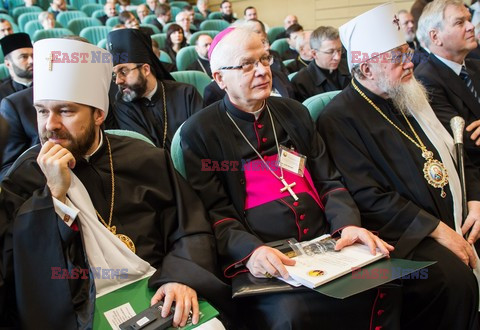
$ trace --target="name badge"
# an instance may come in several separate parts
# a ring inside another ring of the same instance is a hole
[[[279,162],[278,166],[284,169],[301,177],[303,177],[305,168],[306,161],[307,157],[295,151],[287,148],[281,145],[279,149]]]

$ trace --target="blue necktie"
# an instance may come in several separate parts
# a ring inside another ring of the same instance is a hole
[[[469,90],[473,95],[477,101],[478,102],[480,103],[480,99],[478,96],[478,94],[474,87],[473,82],[468,73],[465,66],[462,66],[460,77],[463,79]]]

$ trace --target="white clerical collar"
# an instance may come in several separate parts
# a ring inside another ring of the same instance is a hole
[[[15,79],[12,78],[12,80],[16,82],[16,83],[24,86],[27,87],[27,88],[32,86],[33,79],[30,83],[28,83],[26,84],[15,80]]]
[[[102,145],[103,143],[103,135],[101,131],[99,132],[100,136],[100,140],[99,143],[97,147],[91,154],[87,155],[84,156],[85,160],[88,162],[89,162],[90,158],[97,152]]]
[[[436,54],[434,54],[436,57],[451,69],[459,76],[463,65],[465,65],[465,62],[462,63],[464,64],[459,64],[450,60],[444,58]]]
[[[150,93],[145,96],[145,98],[149,99],[147,100],[151,100],[151,99],[157,90],[158,86],[157,82],[155,79],[155,84],[154,88]]]

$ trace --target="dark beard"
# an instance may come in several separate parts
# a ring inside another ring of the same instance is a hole
[[[28,79],[32,79],[33,77],[33,71],[26,70],[22,69],[16,65],[12,61],[12,67],[15,74],[20,78]]]
[[[142,97],[145,93],[147,89],[147,80],[145,76],[144,76],[142,72],[140,72],[137,82],[131,85],[126,84],[120,85],[119,86],[120,91],[122,95],[122,100],[126,102],[131,102]],[[123,87],[127,87],[131,91],[126,93],[121,91]]]
[[[57,138],[69,140],[71,144],[65,147],[71,152],[75,159],[80,159],[86,155],[88,151],[92,146],[95,140],[95,126],[93,123],[93,113],[92,116],[92,120],[86,131],[82,137],[75,139],[72,136],[68,131],[43,131],[40,138],[43,145],[50,138]]]

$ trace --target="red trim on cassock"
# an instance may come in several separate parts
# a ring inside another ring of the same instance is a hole
[[[232,275],[227,275],[228,270],[233,267],[239,264],[239,263],[243,263],[246,259],[250,258],[250,257],[256,250],[265,245],[261,245],[255,249],[249,254],[247,256],[236,262],[227,267],[224,271],[224,276],[227,278],[232,278],[241,273],[247,272],[250,270],[246,269],[242,269],[238,271]]]
[[[345,188],[337,188],[333,189],[327,192],[323,195],[322,195],[320,199],[323,201],[323,200],[326,195],[336,191],[349,191]]]
[[[223,218],[225,219],[218,220],[218,221],[214,223],[212,227],[214,227],[223,222],[229,220],[236,220],[233,218]]]
[[[79,230],[79,228],[76,220],[74,220],[74,223],[73,221],[70,227],[72,230],[78,232]]]
[[[257,148],[260,153],[261,150],[261,146],[260,139],[257,129],[257,120],[255,120],[253,124],[255,133],[257,138]]]
[[[377,295],[374,301],[372,308],[371,316],[370,325],[369,329],[372,330],[373,325],[373,321],[374,315],[376,304],[380,295],[380,289],[377,289]]]
[[[301,241],[301,230],[298,221],[298,217],[296,212],[294,208],[293,208],[286,202],[282,199],[280,199],[280,201],[289,207],[293,212],[295,216],[295,220],[298,230],[298,241]]]

